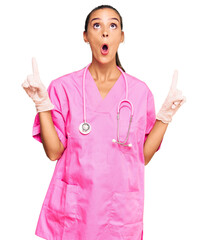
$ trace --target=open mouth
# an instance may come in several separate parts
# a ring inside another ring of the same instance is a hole
[[[101,48],[101,53],[105,55],[108,54],[109,48],[107,44],[103,44]]]

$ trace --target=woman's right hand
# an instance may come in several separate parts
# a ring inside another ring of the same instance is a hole
[[[21,86],[22,86],[30,98],[34,101],[36,108],[37,112],[41,112],[50,110],[54,108],[54,105],[52,104],[48,94],[47,90],[41,81],[39,75],[37,63],[35,58],[32,58],[32,62],[33,74],[27,76],[27,79],[23,82]]]

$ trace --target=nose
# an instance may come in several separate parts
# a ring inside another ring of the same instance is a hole
[[[104,37],[108,37],[108,34],[106,30],[105,30],[102,35]]]

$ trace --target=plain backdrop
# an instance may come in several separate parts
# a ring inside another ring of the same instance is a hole
[[[102,4],[109,4],[116,8],[123,17],[125,40],[119,47],[118,53],[122,64],[126,72],[138,78],[146,83],[154,94],[156,113],[160,109],[168,93],[171,83],[174,70],[178,68],[178,87],[187,98],[187,102],[177,111],[167,129],[160,149],[145,168],[144,240],[193,240],[197,239],[204,240],[208,239],[207,227],[208,223],[208,196],[207,192],[208,174],[207,138],[208,130],[207,98],[208,66],[208,41],[207,28],[208,18],[206,1],[180,0],[110,1],[97,1],[81,0],[77,1],[31,0],[7,1],[0,2],[0,26],[1,31],[0,46],[0,97],[1,111],[0,124],[1,128],[0,195],[0,239],[8,240],[19,239],[24,240],[41,239],[34,234],[43,201],[56,164],[48,159],[41,143],[32,138],[32,127],[36,112],[35,105],[21,86],[27,75],[32,74],[32,57],[36,57],[42,82],[47,87],[53,79],[85,67],[92,60],[90,46],[84,42],[83,37],[84,24],[87,14],[95,7]]]

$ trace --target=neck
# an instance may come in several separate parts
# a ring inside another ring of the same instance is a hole
[[[99,81],[102,82],[117,78],[121,73],[117,67],[115,59],[113,62],[105,63],[101,63],[93,59],[91,64],[90,64],[89,68],[88,68],[92,76],[95,81]]]

